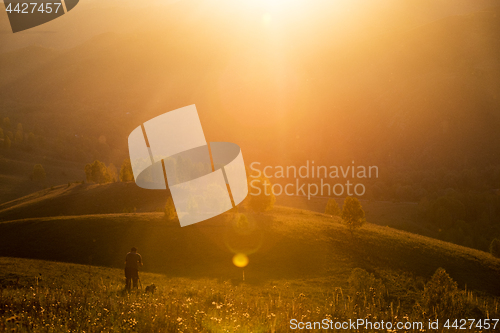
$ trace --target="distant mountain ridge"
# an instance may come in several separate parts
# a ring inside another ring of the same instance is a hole
[[[209,137],[230,139],[243,145],[252,159],[269,159],[268,149],[281,149],[293,160],[305,159],[307,155],[370,159],[378,161],[397,154],[431,164],[454,163],[461,155],[467,160],[464,165],[477,161],[483,165],[499,162],[493,151],[500,146],[497,128],[500,103],[499,61],[500,55],[500,12],[499,8],[470,14],[446,18],[391,36],[383,35],[370,39],[371,35],[339,45],[327,39],[328,35],[314,37],[314,42],[304,36],[285,35],[278,49],[264,32],[246,31],[229,17],[199,18],[194,25],[181,25],[173,29],[140,34],[103,34],[67,51],[50,51],[43,48],[30,48],[0,55],[6,65],[2,67],[4,84],[0,89],[0,100],[6,106],[1,115],[28,118],[46,127],[80,135],[98,136],[104,134],[115,149],[126,150],[126,136],[137,124],[169,110],[196,102]],[[28,114],[12,114],[9,110],[22,109],[23,105],[38,106],[42,112]],[[318,141],[343,142],[333,150],[313,143]],[[486,136],[490,148],[476,149]],[[312,49],[296,48],[302,44],[317,45]],[[256,129],[263,135],[252,135]],[[18,66],[12,59],[20,59]]]

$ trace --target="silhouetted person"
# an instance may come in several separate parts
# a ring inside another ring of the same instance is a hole
[[[133,286],[136,290],[138,287],[138,280],[139,278],[138,273],[139,265],[143,266],[141,255],[137,253],[137,248],[132,247],[130,252],[126,254],[125,267],[126,289],[130,291],[131,289],[131,281],[133,281]]]

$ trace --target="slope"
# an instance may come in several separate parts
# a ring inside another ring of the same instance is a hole
[[[162,211],[169,193],[165,191],[145,190],[139,187],[133,182],[116,182],[102,185],[75,183],[48,188],[0,205],[0,221],[40,217],[80,215],[103,214],[131,212],[135,211],[144,212]]]
[[[144,257],[146,270],[176,276],[221,278],[226,279],[241,278],[242,270],[233,265],[232,258],[235,253],[247,253],[250,262],[244,269],[246,280],[255,282],[271,279],[330,277],[344,281],[353,268],[358,267],[374,272],[398,271],[428,277],[439,267],[443,267],[462,286],[499,295],[500,261],[486,253],[379,226],[369,224],[353,235],[337,220],[325,215],[288,208],[279,207],[271,212],[261,214],[247,213],[248,223],[239,223],[234,215],[227,213],[213,219],[180,229],[177,221],[166,221],[162,213],[122,214],[27,219],[0,223],[0,256],[20,257],[119,267],[123,265],[123,256],[132,245],[137,246]]]

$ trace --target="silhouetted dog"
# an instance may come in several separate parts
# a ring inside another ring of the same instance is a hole
[[[155,284],[150,284],[152,285],[146,286],[145,291],[147,293],[155,294],[153,293],[156,291],[156,287]]]

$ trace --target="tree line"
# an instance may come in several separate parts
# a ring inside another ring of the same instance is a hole
[[[23,127],[22,123],[19,123],[15,126],[12,125],[9,117],[4,117],[1,123],[0,130],[0,137],[1,147],[6,150],[11,149],[13,145],[27,149],[31,149],[36,146],[37,138],[33,132],[26,132]]]
[[[122,164],[120,168],[119,172],[112,162],[108,166],[103,162],[96,160],[92,163],[86,164],[85,169],[86,181],[95,183],[100,184],[120,181],[121,182],[133,181],[134,179],[131,163],[129,159],[125,159]]]

